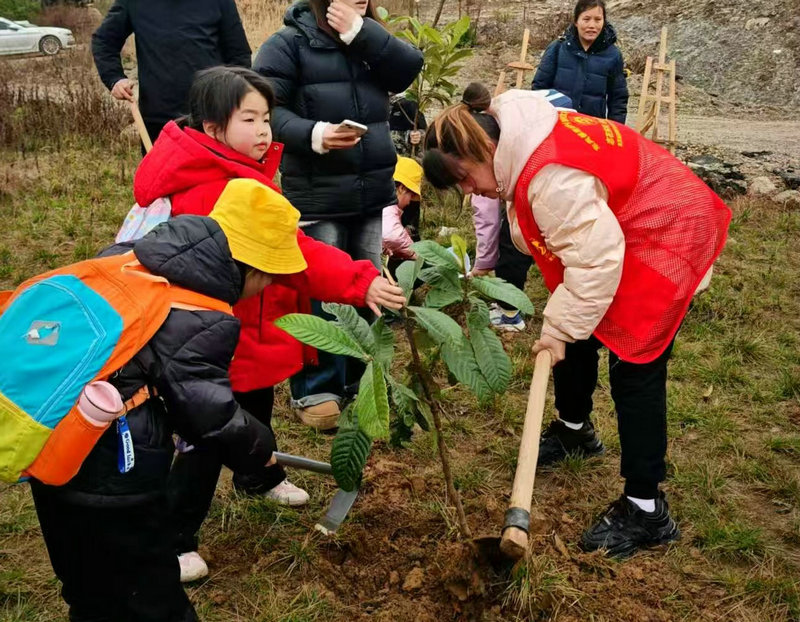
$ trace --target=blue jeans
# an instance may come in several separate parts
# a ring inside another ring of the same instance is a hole
[[[329,401],[335,401],[341,406],[347,392],[346,387],[354,387],[363,372],[363,364],[349,357],[334,355],[319,351],[319,366],[305,368],[291,378],[292,407],[303,408],[320,404]],[[347,252],[354,260],[367,259],[380,269],[382,222],[381,211],[375,215],[337,221],[318,221],[303,227],[304,234]],[[330,315],[323,312],[321,308],[321,302],[311,299],[312,314],[325,319],[334,319]],[[367,309],[362,315],[370,322],[375,316]]]

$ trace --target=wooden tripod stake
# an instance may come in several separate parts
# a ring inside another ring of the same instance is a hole
[[[647,57],[637,115],[637,131],[645,137],[650,130],[652,140],[667,147],[674,155],[677,139],[676,105],[677,101],[676,90],[676,64],[674,58],[667,63],[667,27],[662,27],[658,62],[654,61],[653,57]],[[661,104],[668,104],[668,134],[666,138],[661,136],[659,124],[661,111]],[[650,83],[653,71],[656,73],[655,93],[650,93]],[[668,82],[669,95],[664,96],[663,90],[665,78]]]
[[[516,81],[515,88],[521,88],[526,72],[534,71],[535,67],[526,62],[530,35],[530,31],[527,27],[524,31],[520,56],[520,60],[508,63],[507,68],[516,71]],[[505,85],[506,71],[504,68],[500,73],[497,84],[495,89],[494,96],[498,96],[505,91]]]

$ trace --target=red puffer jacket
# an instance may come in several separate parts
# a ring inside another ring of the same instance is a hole
[[[310,312],[309,298],[362,306],[370,283],[380,274],[369,261],[353,261],[346,253],[309,237],[298,231],[298,242],[309,267],[302,273],[280,277],[260,295],[243,300],[234,306],[235,315],[241,320],[242,326],[239,341],[230,370],[230,377],[234,391],[244,392],[275,385],[299,371],[305,363],[316,364],[316,353],[273,325],[273,321],[287,313]],[[173,215],[187,214],[208,215],[230,179],[247,177],[276,189],[272,181],[281,158],[282,145],[274,142],[263,162],[257,162],[202,133],[170,122],[161,133],[152,150],[143,160],[136,172],[134,180],[134,196],[139,205],[148,205],[158,197],[171,197]]]

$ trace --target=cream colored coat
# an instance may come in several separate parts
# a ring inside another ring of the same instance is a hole
[[[586,339],[592,334],[609,308],[620,281],[625,250],[625,239],[618,221],[607,203],[608,193],[603,183],[593,175],[577,169],[556,164],[544,166],[535,176],[528,187],[528,198],[535,221],[547,246],[564,264],[564,280],[553,292],[544,310],[542,333],[569,342]],[[501,195],[509,204],[508,215],[513,241],[520,251],[530,254],[518,227],[513,203],[517,181],[532,154],[550,133],[557,122],[557,110],[534,91],[510,90],[494,99],[489,111],[497,120],[502,132],[494,157],[494,169]],[[711,270],[698,290],[707,287]]]

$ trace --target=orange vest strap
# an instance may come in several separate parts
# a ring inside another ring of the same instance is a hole
[[[149,399],[156,396],[157,394],[154,389],[152,393],[151,392],[146,384],[138,390],[135,394],[124,403],[124,412],[127,413],[140,406]]]
[[[218,299],[175,285],[170,284],[168,292],[172,308],[187,310],[211,310],[233,315],[232,305]],[[131,259],[122,266],[122,272],[134,272],[137,276],[158,282],[170,283],[167,279],[153,274],[137,260],[132,251],[123,255]]]
[[[5,310],[4,308],[7,302],[8,302],[15,292],[15,290],[6,290],[4,291],[0,291],[0,314]]]
[[[172,308],[188,310],[207,310],[218,311],[230,315],[234,313],[231,305],[221,300],[190,290],[180,287],[172,285],[168,291]]]

